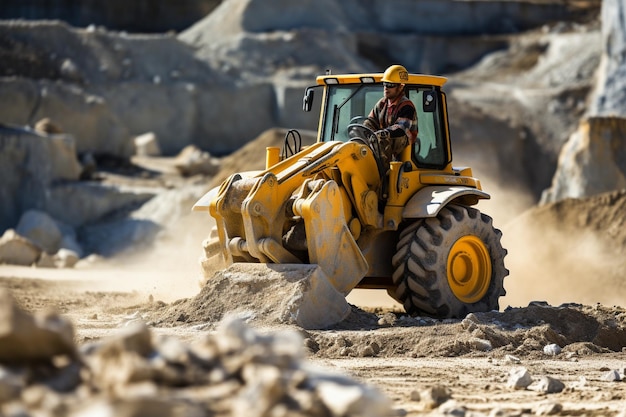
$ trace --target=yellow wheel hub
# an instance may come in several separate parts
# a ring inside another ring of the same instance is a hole
[[[467,303],[473,303],[478,301],[486,294],[491,280],[492,268],[489,252],[482,240],[477,237],[472,235],[462,237],[455,242],[450,251],[447,264],[447,276],[449,285],[454,295],[461,301]]]

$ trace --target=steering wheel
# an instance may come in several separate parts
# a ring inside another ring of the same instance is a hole
[[[351,123],[347,127],[348,135],[350,139],[354,139],[359,138],[368,141],[371,136],[375,136],[375,131],[372,129],[366,126],[361,123],[352,123],[355,118],[351,120]]]

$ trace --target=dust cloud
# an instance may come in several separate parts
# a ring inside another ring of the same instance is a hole
[[[523,218],[505,228],[503,242],[510,252],[505,260],[511,274],[504,283],[508,294],[501,300],[501,306],[525,306],[531,301],[545,301],[552,305],[559,305],[565,303],[575,303],[593,305],[597,303],[609,306],[621,305],[626,295],[626,288],[624,281],[624,262],[621,257],[608,247],[598,234],[587,230],[573,231],[565,229],[562,224],[546,222],[539,218],[534,221]]]
[[[150,296],[167,303],[197,295],[202,277],[200,266],[200,259],[202,252],[202,242],[209,234],[214,222],[207,212],[191,212],[190,204],[189,213],[167,225],[150,247],[99,261],[89,267],[90,276],[95,277],[94,284],[99,291],[133,291],[142,294],[146,299]]]

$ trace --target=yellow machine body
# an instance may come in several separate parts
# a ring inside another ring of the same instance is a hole
[[[447,80],[443,77],[409,74],[404,93],[416,104],[419,131],[416,144],[405,149],[398,161],[392,161],[388,170],[381,171],[375,151],[368,142],[369,131],[360,125],[377,100],[382,97],[381,74],[328,75],[317,77],[316,84],[306,90],[303,102],[305,111],[311,110],[316,90],[322,89],[317,143],[287,155],[276,148],[266,149],[266,169],[261,172],[232,174],[218,189],[212,190],[195,204],[194,210],[207,210],[216,221],[217,237],[205,242],[206,260],[218,254],[226,264],[244,263],[317,265],[332,287],[344,296],[357,287],[386,289],[414,313],[419,311],[438,316],[437,307],[410,300],[418,295],[399,287],[412,286],[403,281],[401,269],[411,268],[411,257],[420,256],[411,249],[398,246],[402,230],[423,219],[436,219],[445,206],[468,207],[489,198],[469,168],[453,168],[445,93],[441,88]],[[461,232],[445,250],[444,259],[440,261],[447,287],[460,304],[471,306],[486,295],[491,284],[493,271],[505,268],[492,268],[493,262],[500,263],[502,255],[493,256],[494,250],[477,234]],[[405,260],[393,260],[402,253]]]

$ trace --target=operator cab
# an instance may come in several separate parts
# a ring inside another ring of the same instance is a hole
[[[370,76],[344,75],[318,77],[318,87],[325,86],[318,137],[318,141],[340,141],[345,142],[351,139],[348,126],[362,123],[376,103],[383,95],[383,89],[379,74]],[[409,82],[426,81],[430,83],[406,83],[405,93],[414,104],[417,112],[418,136],[411,153],[411,159],[417,168],[443,169],[451,160],[449,147],[445,93],[440,89],[446,79],[442,77],[415,75],[409,75]],[[305,109],[312,102],[313,86],[307,90],[304,102]]]

